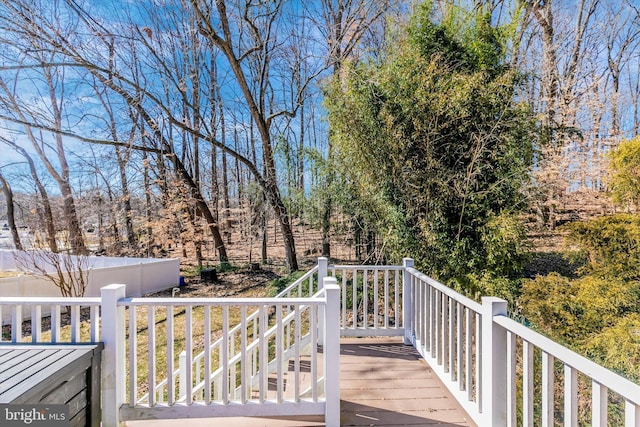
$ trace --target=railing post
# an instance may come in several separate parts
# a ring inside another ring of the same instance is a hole
[[[325,384],[325,426],[331,427],[340,425],[340,328],[339,320],[340,312],[340,289],[335,278],[331,277],[326,277],[323,282],[325,291],[326,305],[325,304],[326,320],[326,324],[324,328],[324,342],[323,351]]]
[[[322,288],[324,282],[324,278],[328,276],[328,258],[326,257],[319,257],[318,260],[318,290]]]
[[[507,347],[507,331],[493,322],[495,316],[507,316],[507,301],[494,297],[482,297],[481,330],[481,387],[478,402],[485,425],[499,427],[507,425],[507,389],[506,385]]]
[[[403,258],[403,272],[402,319],[404,331],[404,345],[413,345],[415,335],[413,331],[413,319],[412,286],[411,287],[412,277],[406,269],[409,268],[413,268],[414,264],[414,260],[410,258]]]
[[[113,427],[124,425],[120,420],[120,408],[125,402],[126,385],[125,372],[125,308],[118,305],[118,301],[125,297],[126,286],[122,284],[113,284],[101,288],[102,340],[104,344],[104,351],[102,357],[103,366],[102,371],[102,427]]]
[[[328,257],[319,257],[318,260],[318,292],[322,289],[324,285],[324,281],[327,276],[328,268]],[[324,345],[324,332],[325,322],[324,318],[325,314],[325,309],[321,308],[318,312],[318,335],[319,345]]]

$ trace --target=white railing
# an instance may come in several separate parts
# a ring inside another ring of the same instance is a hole
[[[71,298],[53,297],[49,298],[35,297],[1,297],[0,302],[0,343],[4,342],[17,343],[23,342],[40,343],[72,343],[95,342],[100,341],[99,309],[101,302],[101,298]],[[8,322],[2,319],[9,318]]]
[[[258,360],[258,349],[257,345],[251,345],[247,348],[236,344],[242,341],[243,336],[258,336],[259,327],[260,311],[256,310],[248,314],[244,313],[240,316],[241,321],[229,329],[226,337],[220,337],[192,358],[189,366],[185,350],[180,353],[178,368],[155,385],[155,391],[161,400],[169,388],[167,384],[172,384],[174,389],[178,387],[180,398],[184,398],[186,394],[186,381],[181,381],[181,378],[186,378],[188,367],[191,366],[195,380],[195,385],[192,390],[193,397],[204,398],[204,391],[207,384],[219,384],[222,380],[223,370],[219,368],[212,371],[206,369],[205,363],[207,355],[214,354],[221,352],[223,343],[227,340],[227,349],[229,353],[227,370],[234,375],[239,358],[246,357],[249,350],[250,369],[248,370],[253,386],[259,381]],[[275,298],[312,297],[318,290],[318,282],[317,277],[318,267],[317,265],[276,295]],[[289,355],[292,349],[291,339],[293,332],[292,327],[300,323],[294,320],[296,311],[292,305],[284,305],[282,315],[287,317],[283,319],[285,354]],[[296,341],[297,351],[308,352],[308,345],[311,341],[308,333]],[[268,374],[275,372],[276,364],[272,363],[268,365]],[[277,330],[272,327],[268,333],[270,339]],[[142,396],[138,402],[144,402],[149,397],[147,393]],[[298,313],[309,308],[303,306],[298,308]]]
[[[560,424],[568,427],[580,425],[586,421],[578,418],[579,409],[583,411],[590,409],[591,426],[623,425],[627,427],[640,427],[640,386],[606,369],[507,317],[507,301],[492,297],[482,297],[482,305],[469,299],[414,269],[412,260],[405,259],[404,300],[408,302],[405,338],[413,344],[456,399],[479,426],[552,426]],[[562,394],[558,390],[556,379],[562,383]],[[608,407],[616,409],[617,414],[608,414]]]
[[[374,336],[396,336],[404,334],[404,326],[402,322],[402,266],[385,266],[363,265],[359,266],[345,265],[328,266],[328,271],[331,276],[335,277],[341,288],[341,295],[340,326],[341,336],[355,336],[359,337]]]
[[[324,415],[328,425],[339,425],[339,373],[326,367],[339,364],[339,290],[333,279],[326,277],[324,289],[311,297],[299,298],[123,298],[124,285],[103,288],[103,302],[112,306],[103,308],[103,313],[112,312],[113,317],[103,317],[103,321],[111,326],[104,331],[105,353],[108,346],[114,354],[105,354],[106,372],[116,372],[114,379],[103,381],[107,401],[103,406],[103,413],[113,411],[119,418],[103,421],[103,425],[137,419],[244,416],[289,416]],[[176,360],[184,349],[183,369],[176,387]],[[238,332],[231,333],[232,317],[239,320]],[[318,350],[319,330],[324,332],[322,354]],[[194,363],[194,356],[202,352],[203,367]],[[324,313],[325,324],[320,327],[318,320],[320,311]],[[166,373],[167,380],[156,381]],[[212,346],[217,330],[220,335]],[[256,312],[254,318],[246,315]]]
[[[317,266],[274,298],[245,299],[125,298],[124,285],[110,285],[102,289],[101,298],[0,298],[0,313],[11,313],[11,321],[3,325],[4,342],[104,342],[103,365],[103,426],[114,426],[127,419],[221,416],[264,416],[325,414],[327,425],[339,425],[339,377],[336,369],[327,369],[339,365],[339,336],[403,336],[405,344],[413,344],[477,425],[505,426],[558,425],[573,426],[586,421],[595,426],[618,425],[640,427],[640,387],[506,317],[506,301],[484,296],[479,304],[414,269],[412,259],[405,259],[402,266],[331,266],[321,257]],[[43,314],[46,308],[54,314],[51,318]],[[316,344],[325,344],[321,352]]]

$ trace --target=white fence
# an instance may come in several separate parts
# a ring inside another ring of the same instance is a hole
[[[81,261],[76,262],[82,265],[81,270],[85,275],[86,285],[85,296],[90,297],[100,296],[100,288],[112,283],[127,283],[127,296],[140,296],[170,288],[179,284],[179,259],[169,259],[102,257],[82,257]],[[43,276],[20,274],[13,277],[0,278],[0,298],[9,297],[61,297],[60,290],[50,280]],[[19,271],[21,263],[29,266],[30,259],[18,251],[0,250],[0,271]],[[9,315],[5,314],[2,319],[5,323],[10,320]],[[55,271],[55,266],[43,267],[50,271]],[[25,261],[15,261],[21,256]],[[48,308],[44,307],[45,312],[49,313]],[[40,257],[39,262],[45,262]]]
[[[402,323],[402,266],[364,266],[337,265],[328,267],[328,273],[337,280],[341,287],[341,336],[365,337],[372,336],[396,336],[404,334],[404,327]]]
[[[231,416],[306,415],[324,413],[328,425],[339,425],[339,377],[336,369],[327,369],[339,365],[339,335],[356,336],[403,335],[405,344],[413,344],[477,425],[506,426],[557,425],[574,426],[586,419],[577,412],[588,408],[587,422],[594,426],[619,425],[640,427],[640,387],[506,317],[506,301],[484,296],[480,305],[414,269],[412,259],[405,259],[402,266],[329,266],[326,259],[320,259],[318,266],[274,298],[246,299],[170,299],[126,298],[123,284],[104,287],[101,298],[58,299],[0,299],[0,311],[11,315],[10,335],[4,338],[14,342],[22,340],[24,311],[31,314],[32,342],[92,342],[99,338],[105,343],[103,378],[103,426],[114,426],[123,419]],[[60,333],[60,306],[71,306],[71,332]],[[43,307],[52,307],[51,337],[45,338]],[[98,328],[98,307],[102,314],[102,332]],[[316,344],[324,344],[321,354]]]

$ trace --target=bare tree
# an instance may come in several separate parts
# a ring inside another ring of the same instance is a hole
[[[83,297],[88,283],[89,267],[89,257],[82,255],[74,255],[66,253],[54,253],[46,248],[35,248],[30,250],[17,252],[14,255],[16,264],[22,272],[35,276],[44,277],[53,283],[60,291],[63,297]]]
[[[351,59],[357,59],[359,55],[357,49],[364,37],[381,18],[392,10],[396,0],[377,0],[373,1],[355,0],[321,0],[318,7],[316,2],[309,2],[305,4],[309,10],[308,14],[322,35],[327,51],[326,59],[328,67],[332,67],[333,79],[339,79],[342,71],[344,61]],[[330,256],[330,227],[333,204],[330,190],[326,192],[322,214],[321,224],[322,232],[322,256]],[[327,151],[328,164],[331,165],[331,160],[336,154],[331,143],[331,135],[329,135]],[[330,169],[326,178],[326,187],[330,188],[335,178],[333,170]],[[379,31],[378,36],[383,36],[385,31]]]
[[[14,205],[13,192],[9,183],[5,178],[0,168],[0,185],[5,198],[6,207],[7,211],[7,216],[8,226],[12,234],[15,249],[20,250],[24,250],[19,236],[18,231],[15,220],[14,209]]]
[[[36,188],[40,203],[42,207],[40,216],[43,224],[47,243],[49,248],[53,253],[58,252],[58,246],[56,234],[56,228],[51,205],[48,193],[38,174],[36,166],[34,161],[25,149],[19,146],[13,141],[4,137],[0,137],[0,141],[2,142],[23,156],[28,165],[31,177]],[[29,128],[26,128],[28,133]]]

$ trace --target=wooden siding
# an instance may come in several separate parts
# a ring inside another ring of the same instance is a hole
[[[0,349],[0,403],[13,404],[68,404],[70,426],[100,426],[100,381],[102,344],[92,345],[61,345],[1,344]]]

